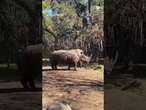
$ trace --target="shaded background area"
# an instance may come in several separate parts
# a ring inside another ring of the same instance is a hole
[[[118,57],[116,62],[112,62],[109,67],[112,67],[112,71],[107,75],[105,75],[105,110],[131,110],[129,109],[138,110],[144,110],[146,106],[145,105],[146,99],[144,98],[146,95],[145,91],[146,75],[146,56],[145,58],[146,52],[146,20],[145,11],[146,2],[143,0],[136,1],[132,0],[116,0],[118,1],[110,0],[105,0],[105,4],[104,6],[105,10],[104,14],[105,20],[104,24],[105,48],[105,58],[114,59],[115,59],[116,53],[117,51],[118,53]]]
[[[0,56],[0,97],[1,101],[0,105],[0,109],[9,109],[14,110],[19,109],[24,110],[28,109],[29,110],[41,110],[41,105],[42,101],[41,97],[41,75],[38,77],[36,82],[38,86],[40,89],[37,90],[33,92],[34,91],[25,91],[20,83],[20,74],[17,67],[16,63],[18,56],[18,50],[20,49],[24,49],[29,45],[37,44],[42,42],[41,22],[42,16],[41,18],[42,12],[42,8],[41,10],[42,5],[42,1],[38,1],[32,0],[28,1],[22,0],[1,0],[0,3],[0,51],[1,49]]]
[[[117,50],[119,53],[119,58],[118,62],[121,63],[127,64],[131,61],[134,63],[146,63],[145,53],[146,47],[146,22],[145,17],[146,17],[144,13],[145,13],[145,2],[142,0],[135,2],[137,1],[127,1],[129,2],[119,0],[114,3],[113,0],[109,0],[105,1],[105,20],[104,24],[105,44],[105,49],[106,55],[111,56],[109,57],[114,57],[115,50]]]

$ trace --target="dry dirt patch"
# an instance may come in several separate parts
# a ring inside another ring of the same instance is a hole
[[[79,68],[78,71],[68,70],[56,70],[58,71],[46,70],[50,68],[46,67],[44,67],[43,76],[43,110],[45,110],[47,106],[48,106],[53,103],[61,101],[64,101],[70,104],[70,105],[73,109],[74,110],[103,110],[103,73],[89,68],[88,69],[84,68]]]

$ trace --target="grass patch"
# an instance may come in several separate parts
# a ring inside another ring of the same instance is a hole
[[[11,79],[16,76],[17,76],[18,71],[17,68],[16,64],[10,64],[8,69],[8,65],[6,64],[0,64],[0,78],[3,79]]]
[[[16,70],[17,69],[17,65],[15,64],[9,64],[9,68],[7,64],[0,64],[0,69],[12,69]]]

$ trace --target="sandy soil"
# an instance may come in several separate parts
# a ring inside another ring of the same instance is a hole
[[[57,102],[64,101],[69,104],[72,108],[74,110],[103,110],[103,104],[104,104],[103,100],[104,96],[103,87],[103,70],[100,70],[100,71],[89,68],[78,68],[78,71],[68,70],[62,70],[64,69],[60,67],[60,70],[52,71],[53,70],[48,70],[49,68],[44,66],[43,71],[43,110],[47,110],[46,109],[49,105]]]

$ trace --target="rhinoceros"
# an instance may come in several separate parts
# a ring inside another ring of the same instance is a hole
[[[35,84],[34,81],[37,75],[40,74],[41,74],[42,70],[42,45],[40,44],[36,44],[38,45],[33,45],[27,46],[24,50],[20,50],[18,51],[17,62],[18,69],[20,74],[21,78],[20,80],[22,85],[23,85],[23,87],[28,89],[29,88],[35,88]]]
[[[52,69],[57,69],[57,65],[60,64],[64,64],[68,65],[68,70],[70,70],[70,68],[73,64],[74,67],[74,70],[77,70],[77,65],[79,62],[80,61],[86,61],[84,60],[88,57],[86,55],[85,57],[83,50],[79,49],[73,49],[69,50],[59,50],[52,52],[50,59],[51,63]]]

